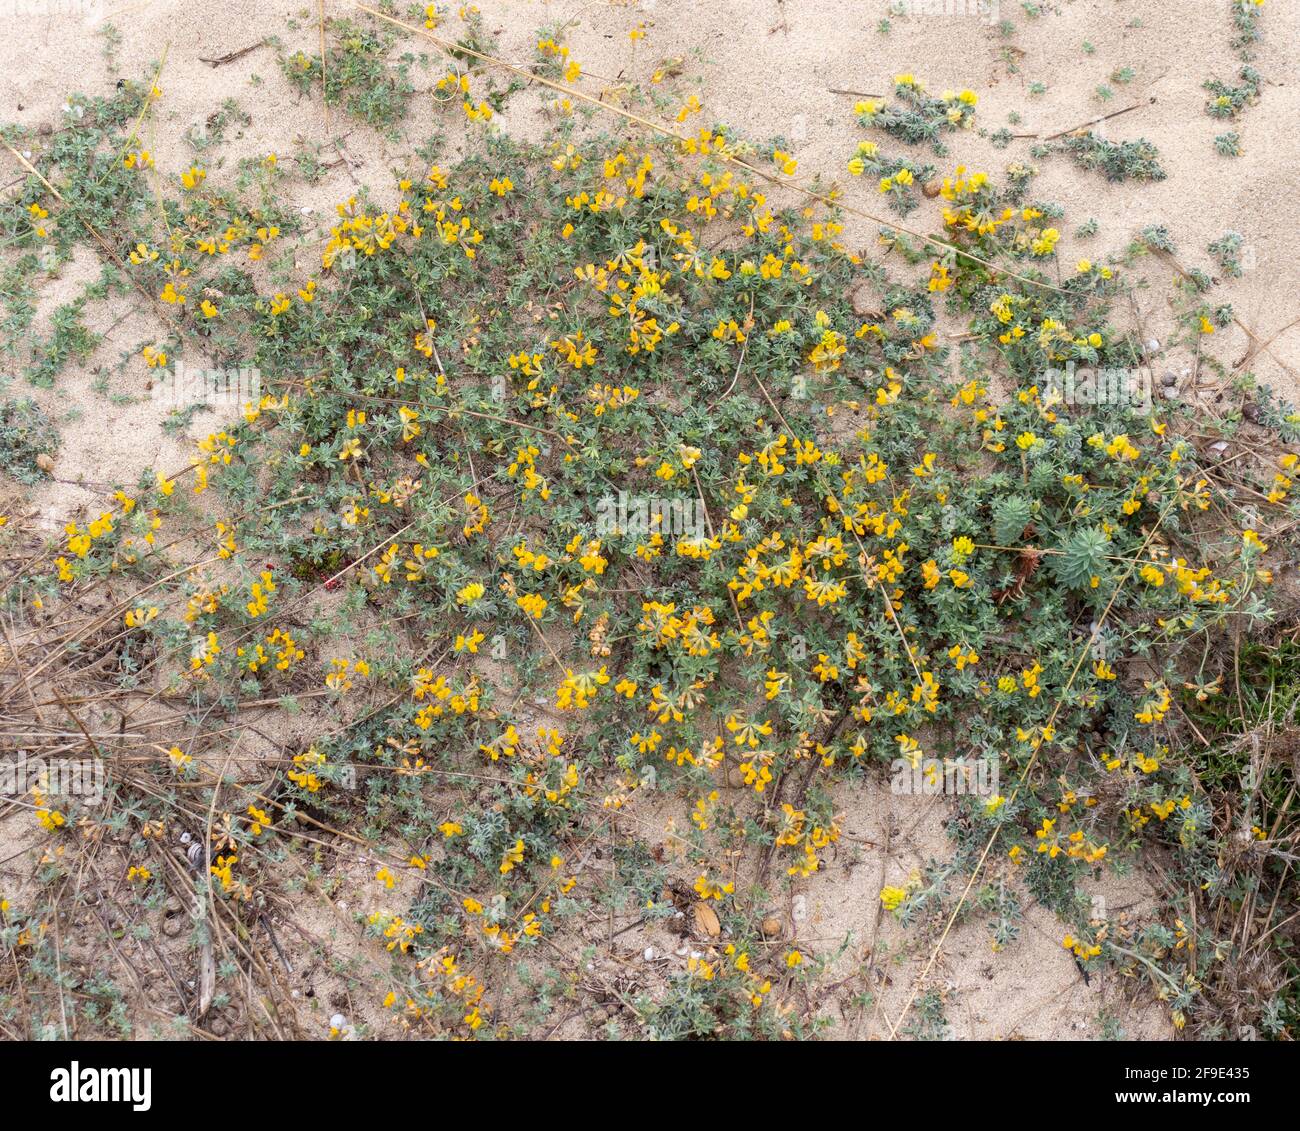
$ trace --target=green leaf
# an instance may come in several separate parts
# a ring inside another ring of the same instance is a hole
[[[1069,588],[1089,588],[1093,576],[1102,574],[1109,542],[1101,528],[1091,527],[1076,532],[1061,547],[1063,553],[1054,557],[1054,568],[1061,582]]]
[[[1030,501],[1022,496],[1013,495],[997,500],[993,506],[993,530],[995,542],[999,545],[1019,545],[1025,528],[1032,519],[1032,507]]]

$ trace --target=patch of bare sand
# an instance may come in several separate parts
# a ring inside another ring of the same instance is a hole
[[[884,885],[901,886],[930,862],[949,860],[954,852],[945,826],[955,812],[948,798],[894,795],[884,782],[837,786],[835,798],[845,832],[823,871],[794,884],[785,920],[792,941],[816,953],[835,956],[821,982],[832,989],[821,1007],[835,1037],[883,1040],[895,1034],[924,1032],[959,1039],[1098,1039],[1108,1018],[1130,1039],[1174,1036],[1172,1025],[1147,989],[1107,972],[1092,974],[1087,981],[1062,943],[1065,927],[1054,913],[1034,901],[1010,866],[991,860],[980,883],[1005,882],[1024,908],[1015,940],[996,948],[992,916],[973,905],[938,947],[947,914],[925,931],[904,927],[880,906],[879,893]],[[1089,894],[1101,894],[1113,922],[1135,923],[1152,902],[1151,895],[1108,871],[1089,885]],[[945,1026],[924,1030],[917,1003],[932,994]],[[948,883],[953,895],[965,889],[965,874]]]

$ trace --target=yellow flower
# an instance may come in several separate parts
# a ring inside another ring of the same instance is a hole
[[[455,637],[454,650],[458,652],[466,651],[472,654],[477,654],[478,646],[484,639],[486,635],[474,628],[469,635],[459,634]]]
[[[516,597],[516,604],[523,610],[535,619],[541,619],[548,602],[538,594],[524,594]]]
[[[513,870],[516,865],[522,862],[524,855],[524,844],[522,839],[517,839],[514,846],[507,850],[499,868],[500,874],[506,874]]]
[[[907,893],[905,889],[893,886],[887,886],[881,889],[879,896],[884,908],[891,912],[897,909],[907,897]]]

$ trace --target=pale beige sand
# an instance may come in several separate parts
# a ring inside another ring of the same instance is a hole
[[[1205,245],[1231,228],[1245,236],[1246,274],[1215,292],[1264,341],[1285,330],[1251,365],[1260,380],[1293,401],[1300,399],[1300,326],[1285,329],[1298,312],[1292,296],[1300,275],[1300,227],[1294,221],[1300,182],[1294,140],[1300,93],[1293,49],[1300,31],[1300,0],[1272,0],[1264,9],[1265,34],[1255,65],[1267,78],[1262,100],[1233,123],[1205,116],[1203,79],[1236,75],[1225,4],[1186,0],[1137,5],[1119,0],[1071,0],[1029,20],[1017,4],[1001,4],[1017,30],[1006,40],[982,17],[897,16],[887,37],[875,28],[890,6],[885,0],[728,0],[705,6],[674,0],[589,4],[499,0],[480,5],[508,60],[528,60],[540,28],[566,24],[566,39],[592,93],[647,79],[659,59],[683,55],[687,65],[676,101],[697,90],[705,109],[691,124],[725,120],[753,140],[782,135],[793,141],[801,173],[844,185],[848,202],[887,217],[869,185],[846,176],[845,165],[860,134],[851,115],[854,98],[831,90],[888,91],[894,74],[910,70],[934,89],[970,87],[981,96],[978,124],[992,131],[1018,112],[1014,133],[1053,133],[1153,96],[1157,101],[1097,127],[1116,141],[1145,136],[1157,144],[1170,177],[1162,183],[1112,185],[1097,175],[1082,176],[1062,157],[1042,161],[1034,195],[1065,206],[1061,263],[1119,252],[1142,226],[1163,222],[1173,234],[1184,264],[1214,270]],[[204,62],[276,34],[288,48],[318,49],[315,9],[292,4],[150,2],[119,5],[105,1],[100,10],[123,36],[111,75],[97,21],[64,15],[0,17],[0,118],[30,124],[57,123],[68,91],[105,92],[116,74],[145,75],[167,49],[161,83],[166,94],[146,133],[162,176],[176,176],[193,158],[183,134],[233,96],[252,114],[253,124],[218,149],[217,178],[244,156],[293,152],[296,142],[330,144],[319,101],[304,101],[286,87],[269,45],[215,70]],[[68,372],[42,401],[80,416],[68,422],[57,477],[37,498],[50,521],[62,521],[105,485],[132,480],[142,466],[179,466],[186,447],[161,432],[151,405],[117,406],[92,391],[97,367],[114,370],[122,352],[151,335],[150,317],[120,301],[90,306],[87,323],[112,335],[82,372]],[[348,158],[312,189],[297,185],[294,202],[326,229],[335,204],[364,182],[382,196],[392,190],[390,169],[410,155],[407,141],[390,144],[362,125],[334,122]],[[958,163],[999,173],[1011,160],[1028,158],[1029,139],[998,152],[974,134],[956,137],[941,173]],[[1142,268],[1154,286],[1138,303],[1145,335],[1163,341],[1169,328],[1168,269],[1150,262]],[[42,315],[74,296],[97,270],[89,256],[41,285]],[[404,134],[414,145],[439,128],[456,140],[464,127],[418,96]],[[498,126],[523,137],[541,133],[540,93],[527,92],[497,118]],[[1205,345],[1229,366],[1245,355],[1250,341],[1234,326]],[[109,382],[113,393],[138,392],[146,377],[138,357]],[[1245,155],[1231,160],[1214,155],[1212,138],[1229,127],[1240,132]],[[415,68],[417,88],[425,92],[440,73],[433,46],[411,38],[410,49],[435,56],[430,69]],[[1104,104],[1092,92],[1121,66],[1136,74]],[[877,226],[850,216],[846,233],[852,245],[871,246]],[[1194,359],[1168,353],[1156,366],[1182,374]],[[1089,217],[1099,221],[1100,234],[1083,242],[1072,234]],[[908,220],[923,231],[934,221],[932,204]],[[330,17],[358,14],[347,2],[327,0]],[[646,35],[632,43],[627,31],[644,22]],[[1027,93],[1034,80],[1048,85],[1041,97]]]

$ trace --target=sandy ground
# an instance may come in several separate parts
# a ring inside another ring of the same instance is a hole
[[[1300,276],[1300,227],[1286,217],[1300,197],[1300,166],[1285,159],[1300,106],[1300,0],[1267,3],[1256,65],[1266,79],[1261,101],[1230,124],[1206,116],[1203,80],[1237,74],[1226,4],[1173,0],[1139,6],[1117,0],[1060,0],[1030,20],[1018,4],[1002,3],[1000,14],[1015,25],[1008,39],[980,15],[896,15],[886,36],[876,27],[892,6],[885,0],[725,0],[707,7],[666,0],[621,3],[500,0],[479,5],[507,60],[527,61],[540,29],[565,25],[566,41],[585,71],[584,88],[598,94],[646,80],[660,59],[685,58],[677,99],[696,91],[705,109],[696,122],[728,122],[752,139],[787,138],[804,173],[843,185],[849,204],[886,215],[870,186],[844,175],[845,164],[861,134],[852,118],[853,92],[887,92],[894,74],[909,70],[933,89],[970,87],[981,96],[977,126],[1048,135],[1133,104],[1141,107],[1095,127],[1116,142],[1145,136],[1156,144],[1169,175],[1163,183],[1115,185],[1079,172],[1063,156],[1042,160],[1034,194],[1065,206],[1061,263],[1118,253],[1147,224],[1165,223],[1185,265],[1216,271],[1205,246],[1231,228],[1244,236],[1244,277],[1226,281],[1220,295],[1267,347],[1249,368],[1293,403],[1300,398],[1300,327],[1291,293]],[[56,14],[15,17],[0,9],[0,118],[30,125],[57,124],[68,92],[105,93],[119,74],[143,76],[167,53],[160,80],[165,95],[146,136],[162,176],[177,175],[195,157],[183,135],[234,96],[254,121],[205,159],[218,177],[241,158],[316,144],[344,158],[318,186],[296,185],[294,204],[326,234],[334,205],[363,184],[391,192],[391,168],[434,130],[462,131],[424,94],[442,74],[433,45],[410,36],[418,94],[397,143],[349,120],[327,131],[320,103],[302,99],[283,82],[271,45],[220,68],[203,63],[277,35],[286,49],[318,50],[315,12],[294,4],[152,2],[122,5],[94,0],[86,17]],[[91,305],[86,322],[109,337],[81,373],[67,373],[42,400],[66,418],[57,479],[35,499],[47,521],[60,523],[110,485],[134,479],[142,466],[180,466],[187,445],[164,433],[151,403],[121,403],[140,393],[146,374],[138,355],[121,368],[120,360],[157,335],[150,316],[121,301]],[[1013,160],[1027,160],[1032,139],[1020,138],[1000,152],[973,133],[956,137],[941,173],[958,164],[998,171]],[[89,254],[42,283],[37,331],[98,272]],[[1146,336],[1162,341],[1170,324],[1168,270],[1147,266],[1152,286],[1137,310]],[[513,99],[496,124],[518,136],[538,136],[542,93],[529,91]],[[1235,327],[1217,334],[1208,351],[1230,365],[1245,355],[1251,342]],[[1217,157],[1212,138],[1229,127],[1241,133],[1243,156]],[[849,216],[848,241],[868,248],[878,226]],[[122,35],[111,62],[105,57],[104,22]],[[1156,365],[1183,374],[1192,359],[1165,354]],[[356,16],[351,4],[326,0],[329,17]],[[1098,221],[1098,235],[1080,241],[1073,234],[1089,218]],[[1116,94],[1104,104],[1093,91],[1107,81]],[[304,266],[316,244],[310,231],[303,236]],[[1134,72],[1124,85],[1109,80],[1120,67]],[[75,2],[31,6],[66,12]],[[640,24],[646,35],[632,42],[627,33]],[[108,373],[107,392],[91,389]]]
[[[1061,263],[1119,253],[1141,227],[1161,222],[1171,230],[1184,264],[1215,270],[1205,246],[1231,228],[1244,236],[1246,272],[1219,292],[1260,340],[1274,340],[1249,367],[1288,400],[1300,400],[1300,325],[1292,327],[1300,258],[1294,130],[1300,110],[1300,0],[1269,0],[1254,64],[1266,78],[1261,102],[1230,124],[1206,116],[1203,80],[1236,77],[1227,2],[1075,0],[1041,3],[1038,19],[1006,0],[999,14],[1015,26],[1008,38],[978,15],[895,16],[887,36],[876,27],[892,6],[884,0],[643,0],[639,3],[563,0],[484,0],[479,5],[507,60],[528,61],[540,29],[560,27],[593,95],[645,82],[661,59],[686,60],[671,97],[697,92],[705,108],[697,123],[728,122],[754,141],[781,135],[792,143],[801,174],[843,186],[849,204],[885,215],[872,186],[847,177],[844,167],[862,133],[852,119],[853,93],[886,93],[896,73],[911,71],[932,90],[971,88],[980,95],[978,126],[1053,135],[1113,109],[1142,104],[1102,127],[1113,141],[1145,137],[1157,144],[1169,178],[1160,184],[1115,185],[1079,172],[1063,156],[1043,160],[1034,196],[1063,204]],[[412,70],[418,93],[399,139],[390,141],[336,113],[329,131],[319,103],[290,91],[268,45],[218,68],[204,62],[278,35],[286,50],[318,51],[315,9],[282,2],[166,0],[120,5],[108,1],[85,16],[67,15],[73,4],[29,4],[20,18],[0,4],[0,120],[58,126],[68,92],[107,93],[119,74],[144,78],[166,52],[159,83],[165,93],[145,135],[161,176],[176,176],[194,157],[183,136],[230,98],[237,98],[253,122],[204,156],[212,177],[232,176],[238,159],[315,144],[339,162],[316,187],[292,183],[293,203],[311,224],[298,247],[302,267],[314,262],[337,203],[367,183],[382,201],[392,190],[392,168],[437,129],[459,143],[463,125],[439,114],[427,92],[443,72],[433,46],[413,38],[402,46],[429,57]],[[851,939],[840,962],[866,969],[881,1006],[874,1012],[844,1007],[832,1019],[838,1034],[883,1036],[929,950],[915,951],[890,917],[878,917],[876,891],[946,851],[941,808],[876,789],[844,794],[845,827],[857,841],[779,910],[789,938],[814,949]],[[53,480],[30,492],[22,504],[53,528],[147,469],[183,467],[194,437],[169,435],[144,391],[146,372],[137,354],[161,329],[124,299],[89,305],[85,321],[107,338],[83,369],[71,369],[37,397],[60,418],[63,441]],[[950,1001],[947,1014],[955,1036],[1097,1036],[1106,1009],[1132,1038],[1172,1035],[1164,1011],[1099,977],[1086,986],[1059,941],[1059,924],[1041,908],[1030,910],[1020,940],[994,955],[983,927],[962,925],[951,936],[936,969]],[[40,284],[37,333],[46,332],[51,314],[97,276],[98,264],[88,251]],[[1030,160],[1028,137],[1000,151],[973,133],[954,138],[940,173],[960,164],[997,173],[1013,160]],[[1163,341],[1171,322],[1168,271],[1150,264],[1136,314],[1146,335]],[[515,97],[496,125],[518,136],[540,136],[542,94],[530,91]],[[1235,328],[1215,335],[1208,350],[1229,367],[1248,351],[1248,337]],[[1110,904],[1139,914],[1150,893],[1107,880]],[[877,225],[850,217],[845,235],[852,246],[871,248]],[[1217,157],[1212,138],[1228,128],[1241,133],[1243,156]],[[106,20],[122,37],[110,60],[100,30]],[[352,4],[326,0],[329,17],[355,16]],[[1156,362],[1179,373],[1193,362],[1169,353]],[[1074,235],[1091,218],[1100,230],[1087,240]],[[1108,81],[1116,94],[1104,104],[1093,91]],[[1131,82],[1109,80],[1119,68],[1132,68]],[[629,954],[654,943],[628,936]],[[195,435],[211,430],[210,417],[194,424]],[[929,206],[908,223],[930,223]]]

